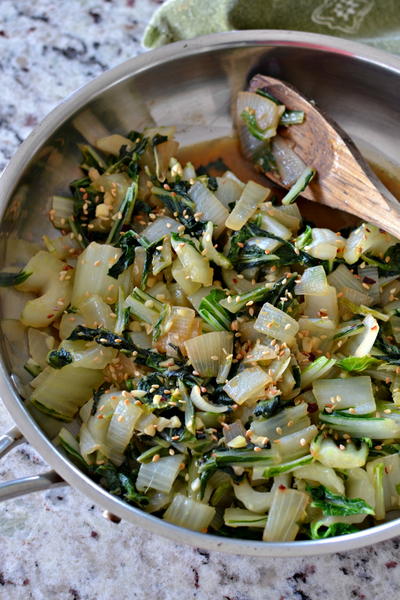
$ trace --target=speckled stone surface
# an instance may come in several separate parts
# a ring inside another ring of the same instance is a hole
[[[116,524],[102,518],[102,510],[79,493],[66,487],[9,501],[0,505],[0,600],[135,600],[376,600],[400,597],[400,539],[392,540],[366,549],[333,555],[299,559],[272,559],[231,556],[178,545],[124,522]],[[159,2],[148,0],[0,0],[0,170],[4,167],[20,143],[49,110],[74,90],[102,72],[141,51],[139,41],[145,24]],[[34,474],[46,469],[46,465],[32,448],[25,444],[16,449],[0,462],[0,480]],[[4,408],[0,405],[0,432],[12,424]]]

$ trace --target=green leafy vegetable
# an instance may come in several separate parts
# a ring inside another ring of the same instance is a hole
[[[48,364],[52,367],[56,369],[60,369],[65,366],[73,362],[73,358],[70,352],[62,348],[58,350],[54,350],[49,353],[47,359]]]
[[[324,516],[343,516],[359,514],[374,514],[374,509],[363,500],[358,498],[350,499],[342,495],[333,493],[324,486],[323,485],[315,486],[311,486],[307,485],[307,492],[311,495],[312,501],[311,506],[322,510]]]
[[[258,267],[264,264],[286,266],[296,264],[300,264],[306,266],[324,265],[324,261],[317,259],[300,249],[293,243],[260,228],[253,223],[249,223],[245,226],[240,242],[247,236],[247,240],[251,237],[266,237],[280,242],[281,246],[279,247],[270,254],[266,254],[262,249],[255,245],[251,246],[245,245],[243,249],[239,250],[236,259],[229,254],[228,257],[235,266],[238,271],[254,267]]]
[[[351,524],[338,522],[339,523],[333,523],[329,526],[325,525],[322,521],[317,521],[310,524],[310,531],[311,539],[325,539],[331,537],[339,536],[354,533],[360,530],[357,527]]]
[[[298,179],[292,186],[282,200],[282,205],[288,205],[294,202],[297,198],[306,188],[310,183],[316,174],[316,170],[309,167],[306,167],[303,172]]]
[[[195,204],[189,196],[188,191],[192,185],[189,182],[182,180],[181,181],[171,182],[168,190],[156,186],[152,188],[152,193],[159,197],[171,214],[185,226],[185,232],[194,235],[198,235],[202,233],[207,224],[194,216],[196,209]]]
[[[259,401],[256,405],[253,411],[253,414],[255,417],[268,418],[272,416],[278,412],[283,407],[282,404],[281,397],[278,395],[270,399],[266,400]]]
[[[115,279],[133,263],[135,258],[135,249],[140,245],[139,236],[136,232],[131,230],[125,233],[117,242],[116,246],[122,249],[122,253],[117,262],[109,269],[108,274]]]
[[[140,507],[146,506],[150,501],[147,496],[138,492],[131,478],[119,470],[112,463],[107,463],[90,467],[91,472],[95,479],[99,480],[102,486],[112,494],[123,498],[129,502]]]
[[[262,87],[264,88],[258,88],[255,93],[270,100],[277,105],[281,106],[283,103],[273,95],[270,93],[266,87]]]
[[[80,166],[83,170],[88,171],[92,167],[96,168],[101,175],[105,170],[107,168],[107,164],[105,160],[98,152],[98,151],[91,146],[87,144],[80,144],[79,148],[82,154],[82,161]]]
[[[365,370],[370,368],[374,368],[380,364],[380,360],[374,357],[369,356],[359,357],[349,356],[337,362],[337,366],[347,371],[361,372]]]
[[[384,355],[374,355],[375,359],[384,361],[393,364],[400,365],[400,348],[395,345],[390,343],[383,335],[381,331],[379,331],[377,338],[375,342],[375,347],[384,352]]]
[[[262,129],[259,125],[257,121],[255,113],[245,110],[241,112],[240,116],[246,125],[247,129],[252,136],[259,140],[264,141],[270,137],[270,127],[265,128],[267,129]]]
[[[133,211],[138,191],[138,175],[137,175],[134,182],[129,186],[117,212],[117,216],[109,233],[106,243],[112,244],[118,241],[121,230],[125,222],[129,222]]]
[[[31,273],[23,271],[16,273],[0,272],[0,287],[9,287],[18,285],[22,283],[30,277]]]
[[[305,118],[304,111],[286,109],[282,115],[280,119],[280,125],[288,126],[295,125],[303,123]]]
[[[365,255],[361,257],[367,263],[378,267],[379,275],[385,277],[400,274],[400,242],[389,247],[385,253],[382,259],[375,256]]]
[[[224,308],[220,304],[220,300],[225,299],[227,294],[219,289],[213,289],[210,293],[201,300],[198,311],[203,320],[211,326],[216,331],[231,331],[232,315]]]
[[[266,140],[253,154],[252,159],[255,165],[258,165],[262,171],[266,172],[273,171],[277,172],[278,170],[277,164],[274,156],[272,150],[269,140]]]

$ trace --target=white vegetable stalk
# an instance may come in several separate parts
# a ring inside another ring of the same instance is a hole
[[[24,325],[40,328],[48,326],[58,318],[70,304],[72,291],[72,280],[74,271],[65,263],[59,260],[53,255],[47,252],[40,251],[32,257],[24,268],[25,272],[32,273],[25,281],[16,287],[17,290],[25,292],[33,292],[39,296],[32,300],[28,300],[23,309],[20,319]]]
[[[340,378],[334,379],[321,379],[313,383],[313,392],[321,411],[328,407],[331,410],[340,410],[353,409],[352,412],[359,415],[372,413],[376,410],[376,406],[372,386],[371,378],[368,376],[359,376],[344,379]]]
[[[298,394],[299,388],[295,389],[296,387],[296,381],[292,373],[292,370],[288,367],[284,372],[280,381],[278,385],[279,388],[282,393],[282,398],[286,400],[286,399],[290,399],[294,397]]]
[[[125,305],[130,308],[131,315],[140,321],[143,321],[153,326],[157,323],[163,305],[153,297],[147,293],[144,297],[139,289],[134,288],[132,294],[125,299]]]
[[[47,251],[54,255],[57,259],[63,260],[72,259],[75,253],[78,254],[80,253],[80,248],[79,244],[75,239],[71,239],[69,235],[63,235],[56,238],[51,239],[47,236],[43,236],[43,241],[46,247]]]
[[[267,372],[271,377],[272,381],[275,383],[279,382],[289,365],[291,361],[291,353],[289,348],[284,348],[279,352],[279,356],[271,362],[268,366]]]
[[[47,365],[47,356],[50,350],[54,349],[55,342],[55,338],[52,336],[42,331],[32,328],[28,328],[28,343],[29,353],[34,362],[39,365],[43,370]]]
[[[276,135],[276,131],[279,123],[279,120],[285,109],[284,105],[278,105],[267,98],[253,92],[242,91],[237,94],[236,116],[239,123],[244,121],[243,114],[244,112],[255,117],[256,124],[262,134],[262,139],[265,140]]]
[[[198,502],[179,493],[174,495],[174,497],[166,512],[164,514],[164,519],[173,524],[182,527],[196,531],[205,532],[210,524],[215,515],[215,508],[211,507],[206,504]]]
[[[299,337],[301,337],[301,342],[303,349],[306,349],[308,343],[313,344],[311,347],[326,352],[330,350],[333,344],[332,338],[336,330],[336,324],[333,320],[326,318],[306,318],[302,317],[298,319],[299,329]]]
[[[307,415],[307,403],[302,403],[295,406],[284,409],[274,416],[265,419],[255,419],[251,424],[250,429],[258,436],[266,437],[271,440],[296,432],[311,424]],[[299,423],[301,427],[295,427]]]
[[[213,413],[223,413],[228,410],[228,406],[223,406],[215,405],[207,401],[201,394],[199,386],[195,385],[197,386],[193,386],[190,394],[190,398],[194,406],[201,411]]]
[[[141,234],[149,243],[153,243],[161,240],[167,235],[173,232],[178,233],[180,225],[179,222],[172,218],[166,216],[164,217],[160,217],[148,225],[141,233]]]
[[[268,214],[261,213],[260,218],[260,227],[265,230],[285,240],[289,240],[292,236],[291,230],[281,223],[278,219],[274,218]]]
[[[193,309],[186,307],[179,307],[173,306],[171,309],[170,315],[163,326],[164,333],[157,341],[157,349],[171,355],[177,354],[172,346],[176,346],[183,349],[183,343],[194,335],[200,330],[200,326],[195,318],[195,312]]]
[[[336,363],[336,359],[329,359],[324,356],[322,356],[317,359],[311,363],[302,371],[301,376],[301,388],[306,389],[315,381],[324,377],[327,376]]]
[[[357,467],[359,468],[354,468],[348,469],[346,473],[347,477],[346,482],[346,495],[350,498],[360,498],[362,499],[373,508],[375,508],[375,491],[370,478],[365,469]]]
[[[74,207],[74,199],[70,197],[65,197],[57,195],[52,196],[52,213],[51,220],[54,226],[58,229],[65,229],[69,230],[68,222],[71,217],[73,217]]]
[[[228,258],[223,254],[215,249],[213,242],[213,235],[214,231],[213,224],[210,220],[207,225],[201,240],[201,243],[203,247],[203,251],[206,257],[217,265],[225,269],[231,269],[232,265]]]
[[[232,211],[226,219],[225,226],[230,229],[237,231],[239,231],[254,214],[261,203],[267,199],[271,192],[271,190],[258,184],[253,181],[249,181],[245,186],[240,197]]]
[[[209,264],[209,260],[200,254],[192,244],[191,242],[185,240],[185,238],[178,238],[176,241],[172,235],[172,246],[184,268],[186,276],[194,282],[199,283],[205,286],[210,286],[213,282],[213,270]],[[181,282],[177,282],[182,286]]]
[[[76,368],[99,369],[104,369],[116,356],[118,351],[116,349],[109,347],[104,347],[94,342],[88,342],[76,340],[64,340],[60,347],[68,352],[72,355],[73,361],[71,367]]]
[[[191,162],[187,162],[183,169],[183,179],[187,181],[191,179],[195,179],[196,177],[196,172],[194,167],[192,163]]]
[[[97,139],[95,144],[98,149],[106,153],[112,154],[114,156],[118,156],[123,145],[127,146],[128,150],[132,148],[133,144],[132,140],[123,136],[119,134],[114,134],[103,137]]]
[[[247,354],[243,360],[243,364],[250,363],[259,363],[260,366],[265,366],[271,363],[272,360],[276,359],[278,355],[273,347],[269,345],[262,344],[258,338],[254,346]]]
[[[184,455],[176,454],[172,456],[161,457],[155,462],[141,464],[136,482],[137,490],[146,492],[150,488],[166,493],[170,491],[175,480],[180,470],[181,466],[180,466],[184,461]]]
[[[366,469],[369,477],[375,489],[375,517],[380,520],[384,518],[386,511],[399,508],[400,504],[400,499],[398,490],[398,486],[400,482],[400,458],[398,454],[394,454],[380,457],[368,463]]]
[[[345,491],[344,482],[335,472],[333,468],[314,462],[314,463],[300,467],[293,473],[297,479],[304,479],[308,481],[315,482],[323,485],[329,489],[334,493],[344,495]]]
[[[275,490],[263,536],[263,541],[276,542],[274,541],[285,542],[294,540],[299,530],[299,524],[305,517],[305,510],[309,500],[308,495],[302,492],[280,486]]]
[[[321,266],[306,268],[301,277],[301,281],[295,286],[295,294],[300,295],[315,295],[319,296],[324,295],[327,291],[328,284],[324,268]]]
[[[305,295],[304,314],[313,318],[327,318],[335,322],[339,320],[338,302],[336,289],[332,286],[327,286],[325,293],[320,295]]]
[[[204,221],[210,221],[216,225],[215,236],[218,237],[222,232],[225,226],[225,221],[227,220],[229,213],[228,209],[221,203],[213,192],[208,189],[208,187],[199,181],[196,181],[193,186],[189,190],[189,195],[196,205],[196,211],[201,214],[201,219]]]
[[[95,461],[95,455],[102,447],[100,443],[93,438],[86,425],[82,424],[79,435],[79,449],[80,453],[85,461],[89,464],[93,464]]]
[[[362,223],[359,227],[351,232],[346,242],[343,257],[348,264],[354,264],[360,257],[360,256],[368,251],[375,251],[376,254],[383,253],[392,245],[395,244],[397,240],[387,233],[382,231],[377,227],[369,223]]]
[[[287,435],[277,438],[279,441],[275,446],[276,452],[282,462],[288,462],[304,456],[310,452],[310,445],[312,441],[318,433],[318,428],[314,425],[309,425],[299,430],[298,426],[310,421],[307,417],[303,417],[294,429],[298,430]]]
[[[228,332],[211,332],[193,338],[184,342],[187,354],[194,370],[198,372],[201,377],[216,377],[222,365],[231,361],[233,349],[233,335]]]
[[[214,193],[220,202],[227,208],[229,208],[229,204],[234,203],[238,201],[243,190],[245,184],[243,183],[235,177],[233,178],[227,175],[230,172],[226,172],[222,177],[217,177],[218,188]]]
[[[127,395],[123,394],[115,409],[109,425],[105,442],[107,450],[111,450],[111,456],[116,454],[121,456],[121,461],[117,465],[122,463],[123,459],[123,454],[131,439],[133,434],[135,425],[138,420],[143,414],[143,410],[135,404],[134,400]]]
[[[118,291],[118,284],[116,280],[108,275],[108,271],[115,263],[121,255],[121,249],[105,244],[99,244],[93,241],[78,258],[72,297],[72,306],[78,306],[90,296],[95,294],[99,296],[108,304],[112,304],[116,302]]]
[[[109,306],[99,295],[93,294],[79,305],[79,312],[82,316],[87,327],[94,328],[104,328],[113,332],[115,324],[115,318]]]
[[[235,496],[248,510],[257,513],[264,513],[271,507],[272,501],[272,492],[259,492],[253,489],[245,478],[239,485],[233,485],[233,488]]]
[[[358,449],[352,441],[347,441],[346,445],[339,446],[330,438],[321,438],[319,437],[312,442],[310,450],[312,456],[325,466],[339,469],[361,467],[365,465],[368,455],[368,446],[363,441]]]
[[[61,369],[48,369],[48,374],[34,390],[31,396],[31,400],[33,404],[38,404],[44,407],[50,414],[55,413],[66,420],[71,420],[76,414],[81,406],[91,397],[93,390],[98,388],[103,379],[103,374],[102,370],[87,369],[75,367],[71,364],[66,366]]]
[[[171,270],[172,276],[184,292],[186,296],[192,296],[198,291],[202,289],[201,283],[195,282],[191,279],[187,269],[184,267],[178,258],[173,262]]]
[[[284,226],[290,230],[292,234],[297,232],[300,226],[302,220],[298,210],[297,205],[294,205],[297,212],[292,214],[286,210],[289,206],[274,206],[268,202],[260,207],[261,214],[265,214],[265,213]]]
[[[304,171],[306,167],[306,165],[294,151],[292,147],[292,143],[278,135],[272,139],[272,151],[280,176],[283,186],[290,186],[296,182]]]
[[[247,527],[264,528],[266,523],[267,518],[265,514],[261,514],[249,511],[244,509],[238,508],[226,508],[224,514],[224,521],[225,525],[233,528],[242,527]]]
[[[328,277],[328,281],[330,285],[335,287],[337,292],[341,292],[353,302],[360,304],[371,305],[371,299],[365,288],[363,286],[360,279],[356,278],[345,265],[341,264]]]
[[[341,350],[346,354],[350,356],[361,357],[369,355],[379,332],[379,326],[377,320],[371,315],[367,315],[362,322],[363,326],[360,332],[355,335],[351,336]]]
[[[286,343],[292,341],[294,337],[297,333],[299,328],[298,323],[291,317],[284,312],[267,302],[261,308],[255,323],[254,328],[261,333]]]
[[[244,276],[239,277],[237,272],[231,269],[229,270],[223,268],[222,273],[223,281],[228,289],[239,294],[247,292],[253,289],[254,285],[248,280],[243,277]]]
[[[237,375],[226,383],[223,389],[236,403],[240,405],[250,401],[251,406],[255,404],[257,400],[265,396],[265,387],[272,381],[270,375],[260,367],[252,367],[242,371]]]
[[[342,416],[335,414],[331,414],[320,413],[320,420],[328,425],[332,429],[349,434],[353,437],[359,438],[368,437],[379,440],[390,439],[400,437],[400,424],[392,418],[370,418]]]
[[[337,235],[329,229],[321,228],[312,228],[312,243],[306,246],[305,250],[314,257],[323,260],[332,260],[336,257],[338,249],[343,249],[346,242],[343,237]]]

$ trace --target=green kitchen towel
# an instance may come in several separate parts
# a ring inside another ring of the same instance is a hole
[[[144,34],[143,43],[145,47],[153,48],[178,40],[194,38],[199,35],[237,29],[283,29],[304,31],[334,35],[360,41],[394,53],[400,53],[400,0],[167,0],[155,13]]]

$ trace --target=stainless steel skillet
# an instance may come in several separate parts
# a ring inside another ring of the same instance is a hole
[[[400,175],[400,155],[397,148],[400,135],[400,59],[371,48],[332,37],[290,31],[245,31],[213,35],[171,45],[145,54],[129,61],[104,74],[68,98],[46,118],[22,145],[2,176],[0,183],[0,209],[2,217],[0,228],[1,266],[9,265],[10,255],[18,261],[18,237],[34,243],[50,230],[46,217],[50,194],[65,192],[69,181],[77,174],[78,153],[76,143],[82,140],[82,135],[99,137],[101,128],[121,133],[153,122],[160,125],[178,125],[178,136],[183,144],[221,137],[232,132],[230,105],[235,93],[244,87],[251,76],[259,72],[289,81],[318,104],[349,133],[367,158]],[[24,384],[21,368],[21,349],[3,334],[1,341],[0,393],[18,428],[0,438],[0,454],[5,454],[22,434],[55,470],[41,476],[0,485],[0,500],[67,482],[107,509],[122,518],[179,542],[225,552],[273,556],[289,556],[319,554],[353,548],[381,541],[400,533],[400,518],[355,534],[325,540],[269,544],[244,540],[219,538],[182,529],[135,509],[109,494],[86,477],[53,445],[44,431],[26,409],[19,393]],[[2,304],[2,318],[17,318],[19,308],[11,291]]]

